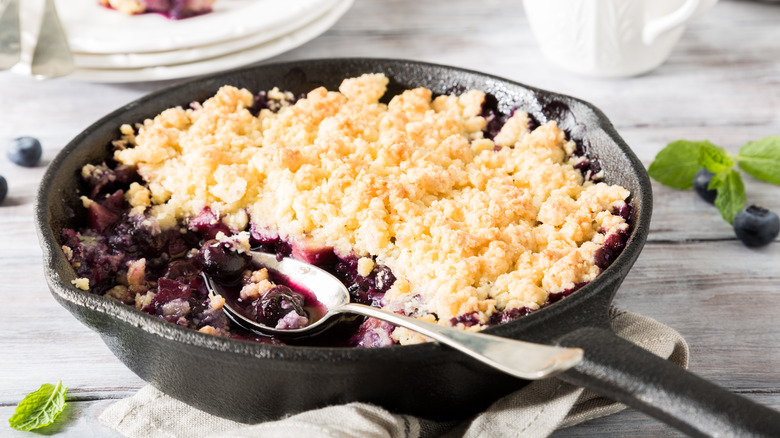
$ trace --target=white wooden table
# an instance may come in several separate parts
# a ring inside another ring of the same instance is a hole
[[[689,26],[668,62],[649,75],[621,80],[582,79],[554,68],[541,56],[529,31],[520,0],[461,1],[358,0],[352,9],[327,33],[301,47],[275,59],[286,60],[321,57],[366,56],[409,58],[478,70],[585,99],[603,110],[646,165],[665,144],[676,139],[707,139],[734,152],[745,142],[780,132],[780,4],[725,0]],[[95,420],[100,411],[116,400],[133,395],[144,383],[111,354],[96,334],[84,327],[54,301],[45,285],[32,217],[35,193],[45,165],[71,138],[107,112],[169,83],[98,84],[61,80],[42,82],[8,72],[0,72],[0,147],[16,136],[29,135],[39,138],[44,146],[43,166],[31,169],[17,167],[0,155],[0,173],[8,179],[10,193],[0,208],[0,322],[0,436],[27,436],[9,429],[6,421],[22,396],[45,382],[63,381],[69,388],[69,407],[62,422],[46,432],[75,437],[115,435]],[[733,391],[780,410],[780,242],[755,251],[740,244],[715,209],[691,192],[680,192],[655,185],[655,206],[651,232],[645,249],[618,294],[616,305],[654,318],[680,331],[691,347],[691,370]],[[621,413],[557,432],[554,436],[677,436],[678,432],[631,409]],[[749,201],[780,212],[780,188],[745,178]]]

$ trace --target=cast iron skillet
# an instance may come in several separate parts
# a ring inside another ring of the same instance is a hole
[[[643,166],[600,111],[583,101],[479,73],[449,67],[401,60],[365,59],[331,59],[302,61],[253,67],[206,77],[152,93],[104,117],[72,140],[50,164],[39,189],[36,216],[47,281],[55,298],[85,324],[97,331],[116,356],[138,375],[166,393],[203,410],[240,421],[255,422],[323,406],[352,401],[372,402],[396,411],[441,420],[462,419],[487,407],[490,403],[527,383],[500,373],[436,343],[371,349],[276,346],[221,338],[178,327],[108,298],[87,293],[70,286],[75,275],[59,246],[60,231],[78,216],[78,176],[84,163],[100,163],[108,154],[110,141],[118,136],[119,125],[151,118],[166,108],[207,99],[226,83],[256,92],[277,86],[301,94],[321,85],[335,90],[343,79],[369,72],[382,72],[391,79],[388,96],[420,85],[442,94],[475,88],[490,93],[498,110],[507,115],[515,107],[528,111],[540,123],[554,118],[591,157],[599,161],[609,183],[622,185],[631,191],[634,209],[631,221],[632,234],[624,251],[601,276],[567,298],[537,312],[489,330],[493,334],[538,342],[581,347],[586,351],[584,361],[558,378],[585,387],[641,410],[691,435],[742,434],[780,434],[780,414],[718,387],[617,337],[609,327],[608,312],[613,296],[639,254],[648,234],[652,203],[651,185]]]

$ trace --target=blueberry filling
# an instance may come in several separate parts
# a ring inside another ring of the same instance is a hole
[[[485,137],[493,140],[500,131],[508,117],[503,116],[497,108],[498,101],[493,95],[487,94],[482,107],[481,117],[484,117],[487,123],[484,132]]]
[[[630,228],[628,229],[610,234],[606,238],[603,246],[596,251],[595,256],[595,265],[603,270],[608,268],[620,254],[625,247],[630,237]],[[630,226],[633,207],[633,201],[625,204],[619,209],[615,210],[611,213],[622,216]]]

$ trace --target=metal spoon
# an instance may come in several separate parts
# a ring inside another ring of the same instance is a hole
[[[43,16],[40,31],[31,62],[31,74],[38,79],[48,79],[67,75],[74,71],[75,67],[72,54],[63,28],[57,14],[53,0],[45,0]]]
[[[254,263],[291,279],[313,293],[318,301],[327,309],[325,315],[304,328],[282,330],[267,326],[245,316],[231,300],[229,294],[221,293],[221,286],[208,277],[207,284],[211,291],[225,297],[224,311],[233,321],[247,329],[264,334],[270,334],[289,338],[309,336],[330,326],[346,313],[356,314],[371,317],[413,330],[458,350],[484,363],[511,375],[525,379],[539,379],[551,376],[575,366],[583,358],[583,350],[578,348],[568,348],[538,344],[456,329],[422,321],[378,308],[350,302],[348,290],[336,277],[316,266],[290,258],[277,259],[275,254],[252,251],[251,255]]]

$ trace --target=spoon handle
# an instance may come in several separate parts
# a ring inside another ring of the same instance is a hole
[[[423,321],[377,308],[355,303],[346,303],[339,311],[349,312],[382,320],[398,326],[405,327],[456,349],[484,363],[511,375],[521,378],[534,380],[549,377],[573,367],[583,359],[583,350],[578,348],[568,348],[532,343],[485,334],[466,331]]]

